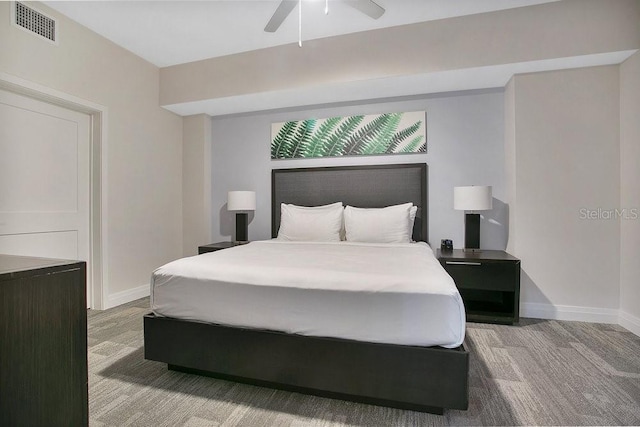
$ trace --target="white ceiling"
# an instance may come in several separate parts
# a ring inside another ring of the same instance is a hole
[[[279,4],[279,0],[158,1],[107,1],[44,1],[47,5],[161,68],[162,67],[241,52],[297,42],[298,38],[298,8],[293,11],[276,33],[267,33],[262,30]],[[374,0],[387,10],[381,18],[374,20],[337,0],[329,0],[329,15],[324,15],[325,0],[303,0],[302,12],[303,39],[312,39],[399,25],[545,3],[558,0]]]
[[[134,1],[98,0],[94,1],[44,1],[47,5],[159,67],[163,67],[241,52],[298,42],[298,7],[293,11],[275,34],[262,31],[281,0]],[[213,116],[297,107],[311,105],[379,99],[401,96],[503,87],[513,74],[620,63],[633,54],[635,50],[500,65],[381,79],[377,79],[373,86],[369,80],[270,92],[257,93],[162,106],[180,115],[205,113]],[[325,0],[303,0],[303,40],[308,40],[386,27],[546,3],[560,0],[374,0],[387,11],[380,19],[374,20],[337,0],[329,0],[329,15],[324,15]]]

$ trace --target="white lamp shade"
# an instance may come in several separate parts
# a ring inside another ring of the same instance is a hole
[[[475,211],[488,210],[492,209],[492,186],[464,186],[462,187],[454,187],[454,209],[458,210]]]
[[[232,211],[254,211],[256,208],[256,196],[255,192],[251,191],[229,191],[228,194],[227,210]]]

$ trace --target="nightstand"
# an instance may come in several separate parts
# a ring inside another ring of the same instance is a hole
[[[448,273],[454,280],[464,301],[467,320],[478,322],[511,324],[519,322],[520,277],[520,260],[503,251],[491,250],[478,250],[474,251],[456,250],[446,252],[437,249],[437,258]]]
[[[210,252],[214,252],[220,250],[229,248],[240,245],[245,243],[225,241],[226,242],[218,242],[205,245],[198,247],[198,254],[202,254]]]

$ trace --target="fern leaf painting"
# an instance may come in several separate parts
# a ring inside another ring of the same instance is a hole
[[[286,159],[365,155],[385,155],[392,154],[425,153],[427,148],[426,133],[426,112],[387,113],[376,115],[362,115],[293,121],[272,124],[271,159]]]

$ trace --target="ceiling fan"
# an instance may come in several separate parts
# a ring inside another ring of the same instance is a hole
[[[275,32],[280,27],[283,22],[292,11],[299,4],[300,0],[282,0],[271,18],[264,29],[265,32]],[[337,0],[342,3],[346,4],[356,9],[374,19],[378,19],[385,13],[385,9],[380,6],[372,0]]]

